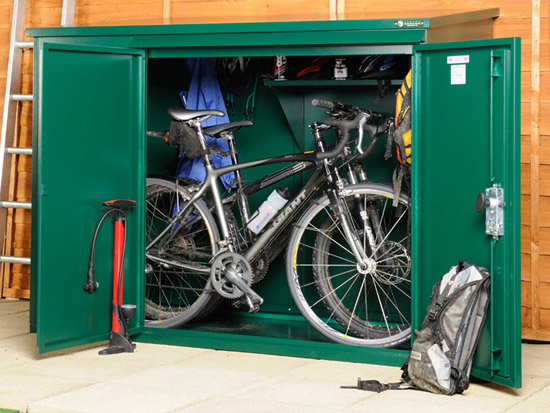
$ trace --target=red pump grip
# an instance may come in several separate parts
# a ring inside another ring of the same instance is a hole
[[[133,200],[123,199],[119,199],[117,200],[113,200],[105,201],[103,204],[104,206],[118,208],[124,208],[133,206],[137,205],[137,202]]]

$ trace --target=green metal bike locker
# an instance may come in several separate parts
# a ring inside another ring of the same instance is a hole
[[[91,238],[103,201],[116,198],[136,199],[139,204],[128,213],[128,241],[125,263],[124,303],[137,303],[137,315],[131,320],[130,333],[138,341],[401,366],[410,349],[386,349],[351,347],[320,340],[310,329],[284,293],[286,278],[276,266],[262,289],[266,302],[258,314],[247,316],[246,323],[227,327],[225,320],[204,327],[163,330],[144,327],[144,193],[146,172],[172,173],[164,163],[175,161],[175,155],[158,142],[147,142],[146,131],[164,127],[166,108],[175,104],[166,94],[165,84],[172,86],[168,73],[176,71],[184,57],[259,56],[297,56],[395,54],[409,56],[413,72],[412,257],[412,324],[418,329],[423,319],[434,282],[461,259],[486,267],[492,275],[490,315],[476,355],[473,372],[477,377],[513,387],[521,387],[519,161],[520,45],[518,39],[492,39],[492,19],[498,16],[497,9],[446,16],[366,20],[48,28],[27,30],[34,39],[35,90],[34,121],[31,329],[36,331],[40,353],[106,340],[110,331],[111,236],[108,228],[99,233],[96,251],[96,276],[101,286],[93,296],[84,291]],[[266,82],[260,86],[269,116],[256,114],[256,135],[244,130],[240,149],[243,159],[269,156],[255,143],[258,131],[276,130],[264,139],[290,152],[306,150],[311,143],[305,125],[323,114],[308,104],[310,98],[343,95],[345,99],[375,101],[377,82],[329,81],[312,82]],[[503,193],[504,219],[497,235],[487,235],[485,213],[473,211],[477,195],[486,191]],[[390,91],[395,92],[401,80],[393,79]],[[394,101],[392,96],[384,104],[390,113]]]

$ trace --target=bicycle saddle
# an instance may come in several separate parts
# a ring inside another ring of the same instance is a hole
[[[248,120],[242,120],[213,126],[203,129],[204,134],[211,136],[218,137],[223,132],[228,131],[233,132],[237,130],[242,127],[247,127],[255,125],[252,121]]]
[[[201,117],[206,116],[221,116],[219,117],[226,115],[222,111],[214,110],[189,110],[182,108],[168,108],[168,113],[174,120],[179,121],[187,121],[192,119]]]

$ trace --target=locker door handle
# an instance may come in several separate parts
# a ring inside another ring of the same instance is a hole
[[[474,208],[476,212],[486,211],[486,217],[485,222],[486,226],[485,233],[496,239],[504,234],[504,209],[505,205],[504,198],[504,189],[495,184],[491,187],[486,189],[478,194]]]
[[[480,192],[476,200],[475,206],[474,208],[475,212],[480,212],[490,206],[490,200],[486,197],[484,192]]]

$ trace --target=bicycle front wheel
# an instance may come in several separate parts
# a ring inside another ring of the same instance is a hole
[[[174,214],[185,205],[186,183],[178,185],[173,181],[163,178],[147,177],[146,202],[147,206],[146,217],[146,266],[145,307],[146,325],[156,327],[167,328],[178,327],[194,318],[203,316],[215,307],[219,297],[212,287],[210,279],[210,260],[218,251],[219,232],[214,220],[205,203],[199,200],[192,207],[183,222],[171,224]],[[167,226],[171,226],[170,230],[154,244],[150,245]]]
[[[409,198],[403,194],[398,198],[397,207],[393,207],[394,194],[392,187],[376,184],[359,184],[345,187],[341,204],[351,228],[368,258],[368,269],[359,263],[345,235],[340,218],[333,211],[326,195],[313,202],[298,221],[290,239],[286,265],[290,291],[298,308],[313,327],[327,338],[339,343],[362,346],[379,347],[393,347],[410,339],[410,312],[411,304],[409,208]]]

